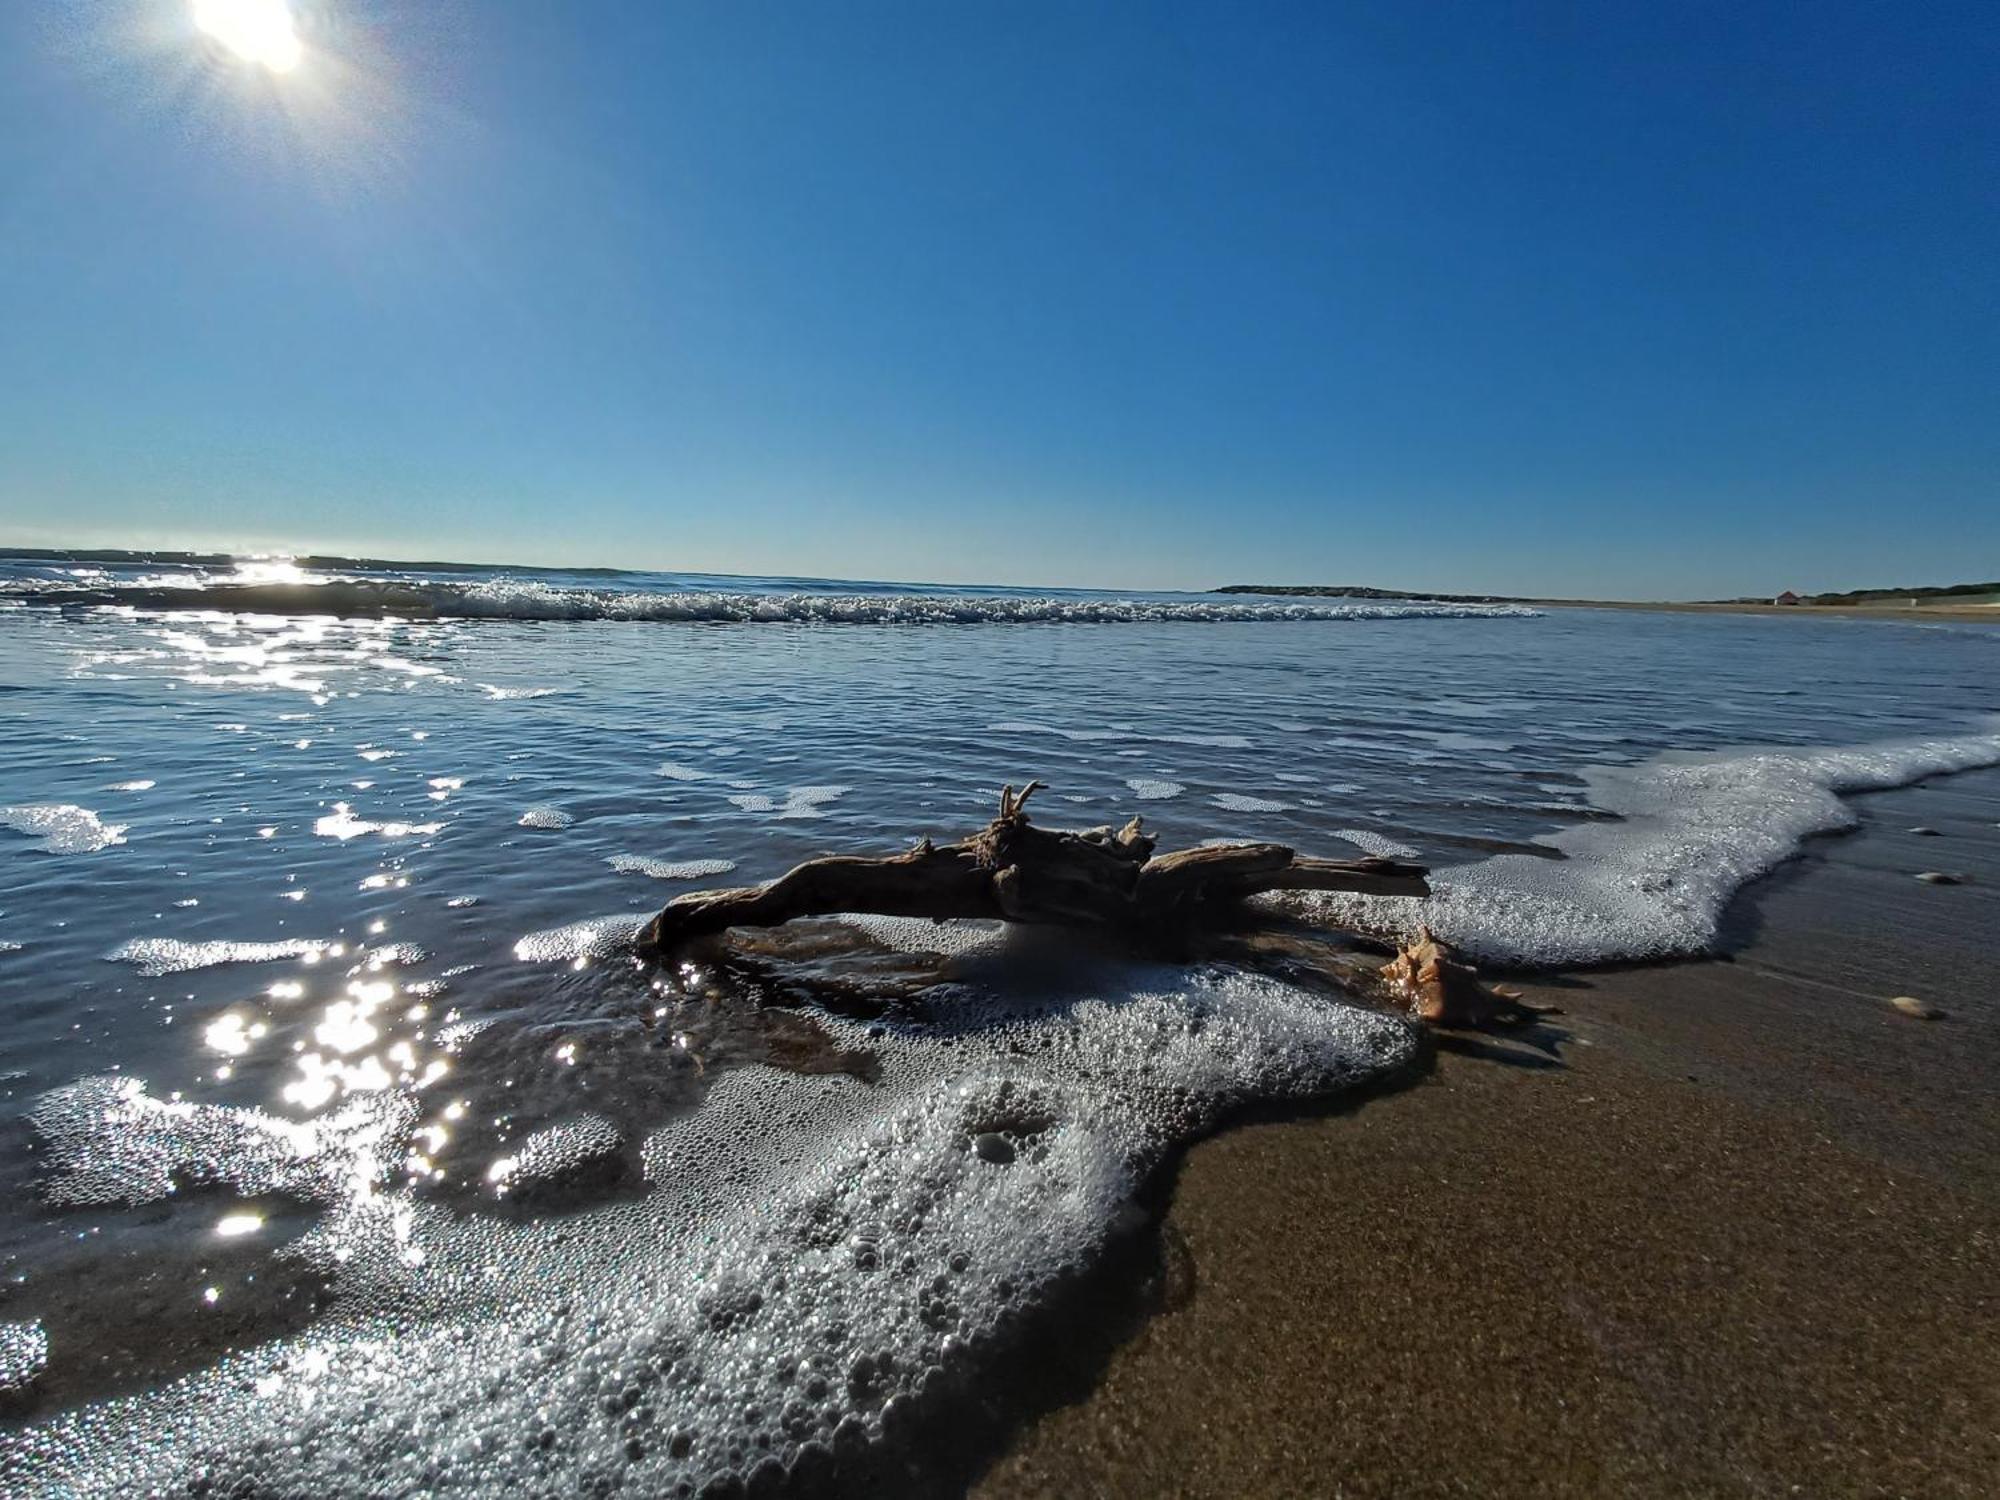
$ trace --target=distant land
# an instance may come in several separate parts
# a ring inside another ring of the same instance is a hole
[[[2000,581],[1945,586],[1877,588],[1803,595],[1799,596],[1801,605],[1834,606],[1903,605],[1914,602],[1935,602],[1947,604],[1984,604],[2000,602]],[[1763,603],[1768,601],[1757,598],[1710,601],[1718,603]]]
[[[1825,610],[1845,614],[1901,615],[1946,613],[1962,617],[2000,620],[2000,581],[1951,585],[1880,588],[1810,594],[1785,593],[1720,600],[1646,602],[1423,592],[1348,585],[1302,585],[1234,584],[1216,588],[1213,593],[1313,597],[1339,597],[1385,600],[1417,600],[1477,604],[1521,604],[1561,607],[1791,613]]]
[[[1417,600],[1437,602],[1488,604],[1511,603],[1572,603],[1585,601],[1558,601],[1512,596],[1401,591],[1364,586],[1233,584],[1213,589],[1212,593],[1318,597],[1333,597],[1387,600]]]

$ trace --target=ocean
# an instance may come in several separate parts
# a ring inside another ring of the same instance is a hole
[[[1142,1192],[1185,1143],[1243,1109],[1318,1103],[1395,1076],[1419,1047],[1411,1025],[1294,972],[1122,953],[1071,935],[866,919],[817,923],[648,970],[626,951],[635,927],[679,891],[762,880],[820,852],[885,852],[983,825],[1005,784],[1042,778],[1036,821],[1078,827],[1143,817],[1165,849],[1214,839],[1278,839],[1313,855],[1396,854],[1432,867],[1431,898],[1288,897],[1287,917],[1443,935],[1493,968],[1678,959],[1713,951],[1736,892],[1851,816],[1846,796],[2000,761],[2000,625],[947,586],[152,554],[0,555],[0,1489],[10,1494],[698,1493],[714,1487],[923,1486],[904,1460],[990,1395],[984,1379],[1048,1332],[1049,1314],[1145,1231]]]

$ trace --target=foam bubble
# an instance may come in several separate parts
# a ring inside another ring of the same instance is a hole
[[[576,922],[527,934],[517,941],[514,951],[517,959],[526,962],[553,962],[606,957],[626,947],[649,918],[625,912]]]
[[[522,687],[509,687],[500,685],[481,683],[481,687],[488,697],[498,701],[532,700],[562,692],[561,688],[550,686]]]
[[[1277,812],[1289,810],[1290,804],[1278,800],[1235,793],[1220,793],[1210,799],[1217,806],[1231,811],[1254,812]]]
[[[640,874],[663,880],[684,880],[706,878],[731,873],[736,867],[735,861],[724,859],[704,859],[673,861],[631,854],[617,854],[607,857],[606,863],[617,872]]]
[[[518,825],[527,828],[545,830],[558,830],[570,827],[574,822],[574,816],[561,809],[546,805],[539,805],[525,810],[518,820]]]
[[[2000,764],[2000,732],[1842,747],[1664,755],[1638,765],[1589,769],[1583,773],[1589,804],[1616,819],[1584,823],[1539,840],[1563,854],[1562,860],[1510,854],[1432,872],[1433,895],[1420,902],[1329,893],[1280,898],[1333,919],[1376,927],[1411,928],[1419,921],[1474,956],[1493,962],[1558,966],[1696,955],[1713,949],[1723,911],[1736,891],[1794,855],[1803,839],[1857,822],[1841,795],[1905,785],[1931,775]]]
[[[1153,778],[1128,778],[1125,783],[1139,800],[1166,800],[1179,796],[1185,789],[1182,784],[1168,780]]]
[[[780,818],[815,818],[823,816],[825,806],[845,795],[850,788],[843,786],[808,786],[789,789],[783,803],[764,793],[734,793],[727,799],[746,812],[773,812]]]
[[[156,977],[231,963],[266,962],[285,959],[318,956],[329,952],[334,946],[330,940],[306,939],[286,939],[266,942],[214,940],[192,941],[170,938],[134,938],[122,944],[105,956],[112,960],[133,963],[144,976]]]
[[[1375,856],[1399,859],[1414,859],[1421,852],[1412,846],[1369,830],[1351,828],[1334,830],[1333,835],[1359,848],[1367,854]]]
[[[342,1298],[305,1331],[272,1338],[159,1388],[57,1412],[0,1439],[0,1478],[81,1495],[114,1495],[184,1484],[336,1497],[391,1493],[693,1493],[712,1483],[775,1480],[828,1454],[891,1451],[909,1424],[942,1419],[1031,1310],[1090,1266],[1135,1214],[1134,1193],[1170,1152],[1245,1097],[1298,1098],[1352,1086],[1408,1061],[1414,1038],[1407,1024],[1250,974],[1071,961],[1053,991],[1042,966],[1018,973],[1006,948],[970,957],[936,993],[930,1025],[865,1029],[822,1016],[837,1042],[876,1053],[877,1083],[743,1067],[717,1077],[703,1107],[633,1142],[603,1117],[555,1121],[502,1161],[496,1181],[546,1194],[562,1225],[447,1211],[376,1172],[415,1125],[386,1113],[310,1137],[252,1112],[156,1101],[130,1080],[86,1080],[37,1116],[64,1171],[158,1188],[206,1162],[231,1161],[238,1191],[279,1191],[324,1206],[320,1226],[273,1256],[340,1268]]]
[[[55,854],[88,853],[125,842],[124,835],[130,825],[106,824],[95,811],[73,804],[33,804],[0,807],[0,825],[40,840],[40,852]]]
[[[382,1152],[383,1143],[415,1123],[417,1109],[411,1097],[388,1090],[356,1095],[340,1108],[312,1121],[285,1120],[262,1111],[156,1098],[136,1077],[108,1075],[86,1078],[45,1095],[30,1118],[50,1150],[50,1174],[43,1186],[53,1202],[76,1206],[149,1203],[172,1197],[185,1185],[228,1186],[247,1198],[276,1193],[309,1202],[336,1203],[386,1182],[394,1159]]]
[[[0,1397],[23,1390],[30,1386],[45,1367],[48,1356],[47,1332],[39,1320],[0,1322]]]

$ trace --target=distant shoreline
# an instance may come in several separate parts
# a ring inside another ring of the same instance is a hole
[[[1530,600],[1536,607],[1557,608],[1632,610],[1684,613],[1710,613],[1767,615],[1794,618],[1838,618],[1904,621],[1919,620],[1964,620],[2000,623],[2000,605],[1942,604],[1933,606],[1843,605],[1782,605],[1741,602],[1700,603],[1560,600]]]
[[[1229,585],[1210,591],[1216,594],[1309,598],[1340,597],[1387,601],[1428,601],[1474,604],[1514,604],[1543,608],[1769,615],[1800,618],[1830,617],[1887,620],[1964,620],[2000,623],[2000,603],[1959,602],[1950,594],[1936,595],[1937,603],[1903,604],[1879,603],[1777,604],[1746,600],[1685,602],[1539,598],[1523,596],[1451,594],[1355,587]],[[1923,597],[1920,590],[1909,597]]]
[[[788,585],[850,584],[867,591],[889,588],[946,595],[1003,590],[1014,594],[1130,597],[1168,595],[1192,599],[1238,595],[1285,599],[1333,599],[1382,603],[1421,603],[1548,608],[1768,614],[1895,620],[1950,620],[2000,622],[2000,584],[1856,592],[1876,598],[1819,595],[1834,602],[1779,605],[1753,600],[1675,602],[1562,598],[1415,591],[1352,585],[1233,584],[1204,590],[1054,586],[668,571],[567,564],[548,568],[499,563],[437,560],[404,560],[325,553],[183,551],[171,549],[61,548],[0,545],[0,558],[52,563],[217,567],[278,560],[304,571],[341,575],[351,570],[397,574],[559,574],[575,578],[679,577],[706,593],[708,584],[741,583],[752,593]],[[337,577],[320,580],[206,581],[179,592],[201,591],[207,603],[190,599],[185,607],[245,608],[225,601],[222,590],[314,590],[334,581],[381,590],[421,588],[421,580],[355,580]],[[430,617],[425,607],[383,609],[379,613]],[[37,602],[91,602],[47,597]],[[1912,606],[1892,599],[1929,600]],[[78,585],[79,597],[92,586]]]

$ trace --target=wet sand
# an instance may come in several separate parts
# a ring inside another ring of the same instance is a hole
[[[1242,1128],[1198,1146],[1178,1174],[1162,1234],[1183,1295],[1109,1355],[1093,1392],[1029,1425],[975,1488],[980,1497],[1220,1495],[1993,1495],[2000,1468],[2000,858],[2000,772],[1980,772],[1861,799],[1862,831],[1821,841],[1735,903],[1729,961],[1595,973],[1530,988],[1567,1012],[1531,1039],[1440,1050],[1422,1081],[1335,1116]],[[1946,1020],[1912,1020],[1886,1003],[1905,993],[1946,1009]],[[1923,869],[1967,873],[1962,886],[1919,884]]]

